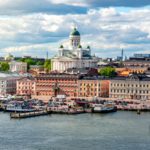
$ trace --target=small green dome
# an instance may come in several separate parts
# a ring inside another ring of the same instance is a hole
[[[80,36],[79,30],[78,32],[76,28],[74,28],[72,32],[71,31],[70,35],[75,36]]]
[[[87,49],[90,49],[90,46],[88,44]]]
[[[78,45],[78,48],[82,48],[82,46],[80,45]]]
[[[59,49],[60,48],[64,48],[63,45],[60,45]]]

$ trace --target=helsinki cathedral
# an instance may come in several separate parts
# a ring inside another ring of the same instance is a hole
[[[89,68],[93,68],[97,66],[97,62],[98,62],[97,58],[93,56],[91,56],[91,51],[90,46],[88,46],[85,48],[83,48],[80,42],[80,38],[81,39],[79,31],[75,28],[74,28],[70,34],[69,39],[70,47],[68,48],[66,48],[62,45],[60,46],[58,50],[58,54],[54,57],[53,57],[51,61],[52,63],[52,71],[64,72],[66,70],[70,68],[84,68],[88,67]]]

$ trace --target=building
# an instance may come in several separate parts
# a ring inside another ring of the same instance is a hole
[[[125,67],[148,67],[146,68],[150,67],[150,54],[134,54],[134,56],[130,57],[129,60],[124,61],[123,63]]]
[[[125,76],[126,77],[130,75],[131,74],[137,73],[138,74],[142,74],[146,72],[147,72],[147,67],[131,67],[127,68],[115,68],[115,70],[118,76]]]
[[[97,77],[87,77],[86,75],[70,74],[62,74],[59,73],[55,74],[46,74],[40,75],[36,77],[35,78],[35,92],[32,92],[32,98],[40,99],[46,101],[48,101],[51,97],[55,97],[59,95],[64,95],[67,97],[72,98],[85,97],[89,98],[100,97],[109,97],[109,81],[107,78]],[[20,83],[20,86],[24,89],[34,89],[34,88],[29,86],[27,88],[28,83],[23,83],[25,84]],[[23,82],[25,82],[21,80],[16,83]],[[17,92],[18,91],[22,88],[17,88]]]
[[[150,58],[150,54],[142,53],[136,53],[135,55],[134,53],[134,58]]]
[[[104,78],[98,77],[84,77],[78,80],[78,97],[86,97],[90,98],[99,97],[109,97],[109,80]]]
[[[18,80],[16,84],[17,90],[16,89],[16,94],[19,95],[30,96],[35,94],[35,79],[31,77],[25,77],[23,78]]]
[[[65,73],[68,74],[77,74],[80,75],[78,74],[82,75],[95,76],[99,75],[98,74],[98,70],[94,68],[70,68],[66,70]]]
[[[88,67],[91,68],[95,68],[97,65],[98,59],[96,57],[92,56],[91,55],[91,50],[90,46],[87,46],[87,48],[82,48],[82,46],[80,42],[81,36],[80,38],[80,33],[78,32],[76,28],[74,28],[72,32],[70,34],[70,40],[69,38],[70,47],[68,48],[64,48],[64,47],[62,44],[60,47],[58,51],[58,52],[57,56],[53,57],[51,61],[52,61],[52,71],[56,71],[63,72],[68,69],[71,68],[84,68]]]
[[[131,68],[136,67],[146,67],[146,68],[150,67],[150,60],[127,60],[123,62],[124,67],[128,68],[133,67]]]
[[[110,89],[109,96],[110,98],[131,99],[148,100],[150,100],[150,77],[149,77],[142,75],[132,75],[128,77],[117,77],[111,80],[110,81]]]
[[[37,75],[41,73],[46,73],[46,71],[44,71],[44,69],[43,65],[31,65],[30,67],[29,74],[30,72],[33,76],[36,75]]]
[[[35,95],[33,95],[33,98],[44,99],[42,100],[48,101],[51,97],[59,95],[64,95],[68,97],[77,97],[78,91],[78,81],[79,75],[63,74],[45,74],[41,75],[35,77],[36,86]]]
[[[8,74],[0,73],[0,95],[5,95],[12,94],[10,95],[16,94],[16,81],[21,78],[20,76],[16,76],[11,74]]]
[[[26,73],[27,71],[27,63],[23,62],[21,62],[11,61],[9,64],[10,68],[10,72],[22,73]]]
[[[126,77],[130,75],[132,72],[132,70],[128,68],[115,68],[115,70],[117,74],[117,76],[122,76]]]

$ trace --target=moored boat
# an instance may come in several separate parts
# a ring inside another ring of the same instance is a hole
[[[37,109],[35,109],[24,104],[24,102],[11,102],[13,103],[9,102],[11,103],[6,104],[3,109],[5,112],[32,112],[36,110]]]
[[[117,107],[113,104],[105,103],[103,104],[94,104],[93,109],[92,107],[92,112],[97,113],[104,113],[113,112],[117,111]]]

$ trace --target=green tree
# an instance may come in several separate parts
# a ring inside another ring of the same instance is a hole
[[[44,65],[42,61],[38,61],[37,60],[36,65]]]
[[[115,68],[108,66],[110,67],[105,67],[101,69],[98,71],[100,75],[108,77],[112,77],[116,75]]]
[[[27,60],[26,58],[24,62],[26,62],[29,66],[32,65],[36,65],[36,61],[35,61],[31,58],[27,58]]]
[[[9,66],[8,62],[0,62],[0,71],[9,71]]]
[[[48,72],[51,70],[51,61],[52,60],[48,59],[46,61],[45,59],[44,67],[47,73]]]

